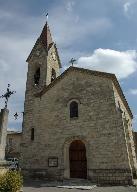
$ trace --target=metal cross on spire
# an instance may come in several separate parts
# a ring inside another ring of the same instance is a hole
[[[77,60],[73,58],[70,58],[72,59],[68,62],[71,63],[72,67],[73,66],[75,61]]]
[[[10,85],[11,84],[8,84],[7,91],[4,95],[0,96],[0,98],[5,98],[6,99],[5,102],[5,108],[7,108],[8,101],[11,95],[17,92],[13,91],[12,91],[9,89]]]

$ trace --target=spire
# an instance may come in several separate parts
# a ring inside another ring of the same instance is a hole
[[[34,46],[31,51],[31,52],[28,57],[26,61],[28,62],[32,55],[34,50],[35,50],[36,47],[39,42],[41,42],[46,50],[47,52],[49,50],[54,43],[52,40],[52,39],[49,27],[47,21],[46,24],[44,26],[39,38],[37,40]]]
[[[48,50],[50,48],[51,44],[53,44],[52,38],[51,35],[49,27],[47,21],[46,23],[43,28],[43,29],[39,38],[43,44],[46,49]]]

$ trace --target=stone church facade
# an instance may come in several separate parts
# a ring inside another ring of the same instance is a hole
[[[21,148],[21,163],[22,169],[25,175],[34,176],[41,176],[45,178],[54,179],[84,178],[89,179],[93,182],[116,184],[132,184],[134,176],[137,168],[135,150],[132,132],[132,120],[133,116],[115,75],[113,74],[79,68],[71,66],[60,75],[61,64],[56,44],[53,42],[48,24],[46,23],[39,38],[37,40],[27,60],[28,64],[28,68],[25,99],[24,112],[23,128]]]

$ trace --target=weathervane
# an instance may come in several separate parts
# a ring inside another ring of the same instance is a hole
[[[72,67],[73,66],[75,61],[77,60],[73,58],[70,58],[72,59],[68,62],[71,63]]]
[[[48,13],[46,13],[46,18],[48,22]]]
[[[9,83],[8,86],[7,91],[4,95],[0,96],[0,98],[5,98],[6,99],[5,104],[5,108],[7,108],[8,101],[11,95],[15,93],[16,93],[16,91],[12,91],[9,89],[10,85]]]

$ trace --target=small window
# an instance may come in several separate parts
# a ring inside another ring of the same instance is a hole
[[[121,106],[119,100],[118,103],[118,108],[121,109]]]
[[[76,101],[72,101],[70,104],[70,118],[78,117],[78,103]]]
[[[54,69],[52,68],[51,81],[51,82],[55,80],[56,78],[56,73]]]
[[[11,147],[13,143],[13,139],[11,138],[9,138],[9,144]]]
[[[34,76],[34,84],[37,85],[39,84],[40,78],[40,68],[38,68],[35,73]]]
[[[34,138],[34,128],[32,128],[31,131],[31,139],[33,142]]]
[[[118,109],[122,114],[123,112],[123,111],[121,107],[119,100],[118,103]]]

